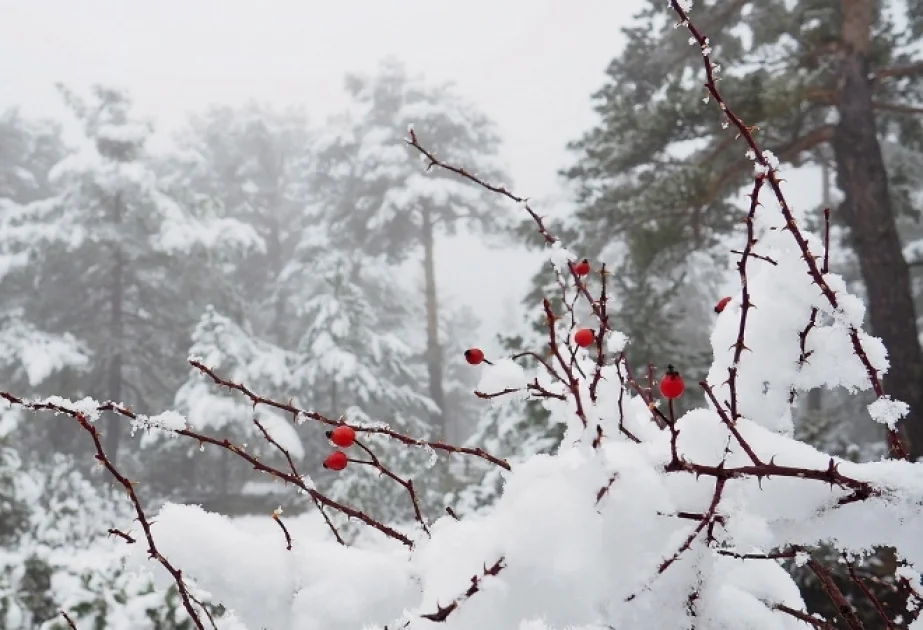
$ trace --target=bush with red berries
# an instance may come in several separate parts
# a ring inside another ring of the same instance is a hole
[[[137,517],[136,527],[108,531],[136,547],[164,586],[173,585],[193,628],[213,626],[202,602],[203,590],[230,609],[246,627],[402,630],[444,629],[601,630],[608,628],[796,629],[840,627],[808,613],[795,583],[780,562],[790,560],[811,570],[847,628],[863,627],[843,591],[814,550],[819,543],[833,543],[862,592],[877,598],[854,568],[864,555],[884,545],[897,550],[895,586],[906,606],[898,612],[875,600],[884,628],[916,627],[923,596],[923,464],[909,462],[896,426],[909,410],[885,394],[880,381],[887,368],[887,353],[879,340],[864,333],[861,301],[847,291],[843,278],[818,264],[829,245],[801,228],[786,198],[774,157],[763,149],[714,84],[708,41],[689,20],[680,1],[669,2],[701,51],[710,94],[757,166],[749,205],[741,218],[739,258],[740,292],[719,301],[712,335],[714,362],[705,379],[686,383],[679,365],[633,367],[625,356],[627,339],[609,324],[607,270],[566,250],[525,199],[472,174],[475,166],[444,163],[410,130],[407,143],[423,155],[429,169],[446,169],[521,204],[549,245],[549,255],[566,298],[555,308],[547,298],[539,305],[548,332],[545,346],[509,357],[488,357],[472,347],[461,358],[482,375],[476,394],[488,406],[514,397],[540,403],[566,431],[560,447],[553,455],[520,454],[507,460],[477,444],[461,446],[401,434],[382,424],[361,424],[267,398],[196,360],[190,361],[206,378],[250,401],[325,430],[334,450],[320,455],[326,468],[345,476],[361,465],[376,470],[382,482],[398,484],[415,510],[413,523],[385,522],[361,507],[334,501],[256,418],[262,437],[278,451],[283,465],[259,458],[246,446],[193,430],[177,413],[147,418],[113,403],[73,402],[54,397],[32,402],[3,393],[9,403],[70,416],[94,441],[97,460],[124,489]],[[146,431],[162,432],[224,450],[245,464],[311,498],[316,510],[301,519],[286,519],[281,508],[272,513],[271,536],[193,506],[166,505],[154,519],[146,514],[139,485],[123,476],[106,455],[95,421],[103,410],[121,414]],[[792,437],[792,405],[799,395],[816,387],[840,387],[875,391],[868,418],[885,426],[893,460],[857,464],[824,454]],[[449,504],[444,514],[423,514],[413,480],[397,474],[367,440],[373,436],[444,456],[474,458],[502,472],[504,493],[487,509],[461,515]],[[334,512],[363,525],[369,535],[349,545],[331,519]],[[701,392],[708,404],[678,416],[675,403],[689,388]],[[591,317],[574,309],[580,300]]]

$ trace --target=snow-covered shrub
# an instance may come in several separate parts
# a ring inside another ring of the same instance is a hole
[[[178,630],[192,627],[188,616],[182,613],[175,586],[167,590],[156,588],[149,574],[127,563],[128,548],[108,531],[132,522],[132,514],[129,505],[113,492],[98,488],[65,457],[57,456],[46,464],[26,466],[16,458],[5,457],[2,468],[16,505],[21,506],[18,512],[3,510],[6,516],[17,512],[21,517],[13,538],[0,539],[0,628],[7,630],[30,630],[36,628],[67,628],[67,621],[59,614],[62,609],[81,627],[99,627],[111,630]]]
[[[520,204],[535,219],[563,284],[565,308],[543,301],[549,347],[514,358],[466,356],[482,373],[477,396],[495,403],[524,398],[540,401],[565,432],[556,452],[501,460],[478,446],[458,447],[398,433],[384,425],[351,423],[358,441],[341,446],[350,456],[341,476],[365,465],[402,488],[416,505],[415,489],[369,446],[368,436],[452,456],[479,458],[499,470],[503,493],[483,509],[437,517],[417,511],[410,523],[386,521],[360,507],[338,502],[313,483],[271,431],[256,430],[286,463],[271,466],[250,447],[209,435],[174,413],[146,418],[114,403],[6,399],[22,406],[68,414],[96,441],[98,459],[126,492],[139,523],[125,534],[162,587],[173,586],[194,626],[286,630],[421,630],[440,626],[457,630],[646,629],[698,628],[710,630],[832,628],[833,624],[807,613],[796,583],[779,562],[787,559],[813,572],[848,627],[864,627],[815,549],[821,543],[840,552],[846,564],[880,547],[895,548],[907,610],[891,612],[872,602],[893,627],[923,628],[917,617],[923,561],[923,465],[904,459],[904,448],[894,426],[907,414],[907,406],[884,395],[880,381],[889,364],[881,341],[862,332],[864,305],[824,263],[826,243],[800,229],[784,196],[774,157],[763,152],[711,83],[712,94],[749,147],[756,168],[751,203],[741,224],[740,291],[724,304],[710,335],[715,359],[705,381],[683,385],[700,388],[709,404],[678,416],[674,407],[682,377],[670,367],[638,373],[625,360],[626,337],[608,327],[605,265],[588,271],[549,231],[525,200],[429,153],[411,128],[408,143],[422,153],[427,168],[449,169]],[[281,507],[262,522],[236,522],[194,506],[168,504],[152,519],[145,514],[134,485],[106,458],[95,423],[103,409],[120,413],[146,432],[161,432],[228,451],[257,470],[312,498],[318,510],[289,521]],[[868,419],[885,425],[894,459],[859,463],[826,454],[794,438],[792,399],[818,387],[875,391]],[[270,409],[294,421],[341,427],[341,420],[265,397],[197,360],[191,362],[204,376],[254,407]],[[366,536],[347,546],[328,515],[334,512],[365,525]],[[234,611],[212,623],[201,604],[204,594]],[[690,28],[709,65],[708,40]],[[593,315],[582,318],[572,305],[582,299]],[[680,2],[670,3],[688,26]]]

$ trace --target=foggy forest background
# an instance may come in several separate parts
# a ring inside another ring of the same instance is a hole
[[[179,131],[165,136],[133,108],[132,93],[113,85],[60,85],[58,91],[83,137],[65,138],[64,121],[40,119],[17,107],[0,113],[0,368],[4,390],[22,395],[113,400],[150,415],[175,409],[196,426],[278,458],[257,439],[254,412],[335,498],[358,502],[383,518],[410,519],[407,498],[363,467],[344,475],[322,469],[329,443],[317,426],[297,426],[212,385],[186,362],[192,356],[260,394],[361,423],[383,422],[410,435],[482,446],[505,458],[555,450],[563,432],[538,405],[520,402],[501,407],[473,396],[479,373],[462,359],[472,345],[512,352],[543,346],[539,291],[554,296],[557,281],[545,264],[536,267],[530,296],[510,296],[523,304],[499,339],[483,339],[475,301],[447,300],[436,270],[437,254],[448,236],[470,234],[497,249],[525,245],[539,253],[546,245],[518,206],[443,173],[429,172],[403,140],[410,126],[440,158],[515,189],[500,153],[503,137],[496,124],[452,87],[412,73],[391,57],[373,73],[343,77],[350,106],[329,119],[311,120],[304,111],[253,103],[193,111]],[[711,361],[709,339],[714,305],[735,278],[728,251],[749,176],[693,72],[701,62],[664,18],[656,0],[624,32],[627,42],[587,100],[599,122],[570,144],[559,175],[568,201],[553,217],[557,233],[579,255],[608,263],[612,272],[611,324],[631,338],[628,355],[637,365],[679,365],[691,383],[704,376]],[[122,547],[100,525],[118,514],[130,520],[129,506],[94,462],[93,445],[69,419],[3,408],[0,425],[0,630],[55,627],[61,608],[98,620],[97,628],[185,627],[174,590],[162,595],[121,565]],[[890,282],[894,272],[865,256],[838,210],[842,156],[835,151],[837,0],[715,2],[707,29],[722,66],[724,94],[743,120],[759,125],[760,141],[820,194],[821,204],[803,209],[813,230],[822,227],[823,208],[833,208],[833,266],[863,296],[870,280]],[[916,41],[923,32],[923,11],[917,2],[878,2],[872,64],[878,136],[887,169],[891,217],[900,241],[908,298],[921,313],[923,142],[920,96],[923,62]],[[219,450],[138,433],[119,416],[101,418],[106,452],[131,479],[140,479],[150,509],[172,500],[247,519],[265,518],[281,503],[290,515],[316,509],[308,496],[293,496]],[[500,490],[500,476],[473,460],[457,461],[380,442],[395,471],[414,479],[427,510],[464,513],[491,502]],[[798,436],[832,453],[862,462],[885,454],[883,435],[860,417],[871,398],[831,389],[797,400]],[[482,282],[505,283],[502,267]],[[703,402],[690,390],[686,407]],[[919,336],[902,340],[919,350]],[[910,367],[923,376],[923,359]]]

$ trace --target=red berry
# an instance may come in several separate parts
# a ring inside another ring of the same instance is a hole
[[[671,399],[675,399],[679,397],[684,393],[685,387],[684,381],[679,373],[672,364],[667,366],[667,371],[660,383],[660,390],[662,395],[666,398]]]
[[[484,355],[483,351],[477,348],[470,348],[463,353],[467,362],[472,365],[477,365],[484,361]]]
[[[574,340],[577,345],[585,348],[594,343],[595,337],[595,332],[591,329],[587,328],[583,328],[577,330],[574,336]]]
[[[347,426],[339,426],[329,433],[329,439],[337,446],[344,448],[348,448],[354,444],[356,436],[355,430]]]
[[[344,452],[337,450],[328,455],[323,464],[324,468],[330,469],[336,471],[340,471],[346,468],[348,461],[347,455]]]
[[[715,313],[721,313],[730,301],[732,297],[724,297],[719,300],[714,309]]]
[[[584,276],[589,274],[591,269],[588,259],[584,259],[578,263],[574,265],[574,270],[577,275]]]

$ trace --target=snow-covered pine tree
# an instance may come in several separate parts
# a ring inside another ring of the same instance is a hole
[[[428,418],[437,408],[421,384],[425,378],[420,365],[414,362],[414,348],[404,340],[415,333],[413,299],[381,256],[371,256],[358,251],[322,250],[318,257],[315,238],[309,233],[307,242],[302,243],[281,279],[281,286],[290,287],[290,307],[299,321],[307,324],[296,346],[297,358],[294,373],[299,391],[311,392],[310,406],[333,416],[344,415],[352,424],[383,423],[402,433],[426,440],[432,433]],[[373,466],[357,466],[352,475],[338,475],[333,493],[391,519],[412,519],[412,505],[403,487],[382,477]],[[426,511],[439,510],[440,485],[430,471],[436,454],[407,448],[388,439],[370,436],[366,442],[385,466],[406,479],[413,479]],[[351,456],[364,460],[362,452],[353,447]],[[317,453],[324,458],[331,446]]]
[[[713,286],[687,276],[693,260],[701,269],[705,254],[725,268],[723,237],[738,225],[739,214],[732,210],[750,176],[727,134],[727,122],[717,115],[697,73],[700,60],[689,54],[688,39],[658,0],[647,0],[624,32],[626,44],[608,65],[605,82],[593,96],[600,121],[572,146],[576,160],[564,173],[576,192],[579,209],[571,223],[571,247],[584,255],[618,262],[613,270],[630,291],[629,306],[613,320],[632,338],[633,352],[648,344],[652,356],[633,359],[661,363],[678,355],[698,368],[707,340],[683,327],[709,316],[708,308],[718,296]],[[840,93],[842,52],[855,47],[844,40],[845,4],[837,0],[778,0],[734,2],[703,0],[696,7],[707,13],[718,81],[740,115],[756,128],[762,146],[782,162],[797,166],[829,164],[831,185],[849,188],[849,181],[835,180],[846,159],[834,151],[834,135],[849,127],[836,124],[855,89]],[[914,109],[923,83],[916,38],[921,29],[921,14],[913,1],[891,0],[873,3],[861,29],[867,29],[870,44],[866,59],[874,120],[885,155],[895,219],[914,214],[909,186],[923,139],[923,127]],[[833,223],[856,226],[840,198],[833,209]],[[891,379],[914,373],[918,361],[894,357],[903,367]],[[888,311],[877,298],[869,302],[870,313]],[[914,393],[894,392],[915,407]],[[895,348],[915,345],[905,341],[888,341]],[[882,226],[895,220],[891,216],[875,219]],[[803,202],[794,209],[807,220]],[[879,235],[880,230],[860,229],[858,233]],[[902,266],[893,260],[885,268]]]
[[[216,106],[190,117],[186,124],[174,137],[174,150],[161,165],[171,192],[224,220],[237,222],[258,236],[259,245],[231,258],[218,251],[206,251],[211,264],[223,270],[199,293],[205,297],[196,316],[198,321],[191,345],[192,353],[234,368],[231,376],[278,391],[291,383],[279,372],[269,375],[262,371],[262,365],[287,366],[284,348],[291,348],[284,294],[279,293],[278,277],[300,238],[300,231],[310,220],[304,185],[311,159],[310,131],[305,116],[297,111],[280,112],[252,103],[239,108]],[[206,451],[202,455],[188,445],[154,440],[171,474],[157,481],[159,488],[175,497],[230,511],[251,511],[254,500],[264,510],[264,488],[258,488],[255,498],[240,494],[248,472],[229,467],[226,455]],[[178,403],[208,425],[228,428],[234,437],[248,436],[256,429],[251,416],[235,407],[229,398],[213,398],[196,373],[177,390]],[[200,391],[205,398],[192,408],[190,402]],[[216,355],[211,350],[226,341],[223,354]],[[287,442],[299,453],[301,446],[290,437]],[[253,343],[233,343],[253,335]],[[212,410],[201,417],[199,409]],[[255,361],[252,371],[245,368]]]
[[[214,304],[217,309],[252,327],[252,332],[272,342],[287,345],[291,339],[285,309],[285,297],[276,281],[292,255],[304,229],[317,219],[309,210],[308,186],[314,161],[312,135],[306,115],[298,109],[278,110],[252,102],[242,107],[217,106],[190,117],[188,124],[174,137],[178,150],[172,171],[174,187],[196,197],[202,203],[214,207],[221,216],[236,219],[252,227],[266,246],[249,252],[245,259],[228,267],[223,283],[223,294],[215,296]]]
[[[52,196],[52,191],[48,176],[51,169],[65,154],[59,126],[48,121],[36,121],[23,118],[15,109],[0,114],[0,232],[5,236],[0,241],[0,291],[4,297],[0,311],[0,345],[5,349],[0,358],[0,373],[11,386],[33,389],[60,370],[84,368],[88,363],[88,351],[85,345],[67,331],[52,332],[39,326],[34,307],[34,292],[39,275],[33,267],[35,251],[23,246],[24,242],[40,238],[42,227],[31,221],[28,204]],[[0,422],[0,435],[6,435],[18,414],[15,409],[3,410],[6,423]]]
[[[21,205],[5,216],[8,226],[2,246],[6,258],[20,264],[6,276],[21,291],[16,297],[27,320],[38,329],[57,335],[71,334],[85,346],[91,358],[86,370],[56,383],[56,390],[72,396],[90,395],[129,404],[140,409],[161,408],[168,403],[184,370],[174,354],[185,346],[197,313],[194,294],[186,290],[188,279],[206,271],[199,264],[190,264],[187,255],[202,248],[252,244],[257,236],[228,221],[194,214],[165,193],[144,146],[152,131],[151,124],[132,116],[130,96],[119,90],[96,85],[86,100],[62,87],[62,93],[84,131],[82,141],[48,173],[54,195]],[[48,423],[48,435],[32,437],[59,449],[73,448],[73,429],[69,423]],[[125,421],[109,417],[104,430],[107,450],[115,459],[125,432]]]
[[[475,167],[485,179],[510,183],[498,154],[500,141],[492,121],[458,94],[452,85],[427,84],[421,77],[410,75],[401,64],[392,59],[384,61],[373,76],[347,76],[346,87],[353,104],[349,113],[330,121],[319,143],[317,176],[312,186],[323,198],[322,209],[333,230],[333,239],[344,247],[385,254],[390,261],[403,262],[422,254],[426,348],[424,357],[429,394],[442,411],[432,417],[438,436],[449,434],[453,423],[465,424],[465,420],[453,418],[447,400],[445,341],[439,337],[440,312],[447,305],[440,303],[436,281],[435,254],[438,235],[455,234],[460,228],[501,239],[508,216],[501,198],[465,185],[457,176],[437,171],[425,171],[404,140],[409,125],[415,124],[421,136],[439,157]]]
[[[359,253],[347,254],[318,248],[315,228],[307,232],[311,245],[299,249],[277,282],[288,290],[286,308],[293,325],[302,336],[287,348],[253,337],[242,326],[211,309],[201,319],[190,354],[226,379],[241,384],[265,396],[289,399],[296,405],[334,416],[343,415],[351,424],[383,423],[403,433],[424,439],[428,433],[427,417],[435,405],[421,392],[419,368],[412,361],[413,351],[398,335],[406,325],[404,310],[409,299],[393,281],[386,266]],[[355,464],[353,474],[341,476],[325,475],[321,464],[332,449],[324,434],[332,428],[309,420],[296,431],[303,418],[292,418],[261,405],[254,409],[246,398],[221,390],[195,369],[177,396],[177,403],[195,429],[218,429],[224,437],[248,444],[263,457],[279,459],[281,455],[265,442],[254,418],[288,451],[304,470],[318,471],[312,478],[334,482],[331,494],[391,519],[411,518],[412,506],[399,485],[389,486],[374,467]],[[433,454],[371,437],[367,443],[385,467],[410,479],[423,474]],[[217,468],[218,479],[213,480],[226,494],[245,491],[251,472],[234,462]],[[420,488],[429,508],[437,501]],[[350,456],[367,460],[359,450]]]
[[[220,214],[247,223],[260,235],[267,248],[228,266],[228,282],[238,287],[234,295],[219,297],[199,322],[190,352],[230,381],[241,382],[262,394],[292,399],[303,406],[335,415],[345,412],[350,421],[383,420],[413,435],[424,436],[427,431],[426,415],[435,409],[419,385],[423,376],[413,361],[413,349],[402,340],[413,320],[412,302],[382,256],[331,241],[326,223],[333,216],[328,206],[336,198],[318,187],[310,172],[315,163],[313,136],[303,115],[250,105],[240,109],[216,108],[194,118],[180,139],[185,167],[178,179],[200,196],[212,200]],[[176,468],[189,498],[245,512],[272,508],[271,489],[253,480],[251,472],[227,461],[225,454],[213,453],[222,461],[209,463],[211,449],[200,455],[180,444],[184,463]],[[248,401],[215,387],[194,370],[176,398],[194,426],[217,428],[231,439],[246,441],[259,451],[262,440]],[[331,448],[324,435],[327,428],[310,422],[291,431],[290,420],[259,407],[257,419],[292,451],[293,455],[323,476],[322,462]],[[336,489],[337,496],[358,498],[360,504],[391,515],[408,516],[411,505],[403,498],[381,491],[377,474],[356,474]],[[400,457],[379,453],[384,464],[403,471],[426,462],[430,454],[418,454],[412,464],[403,460],[406,451],[384,444]]]

